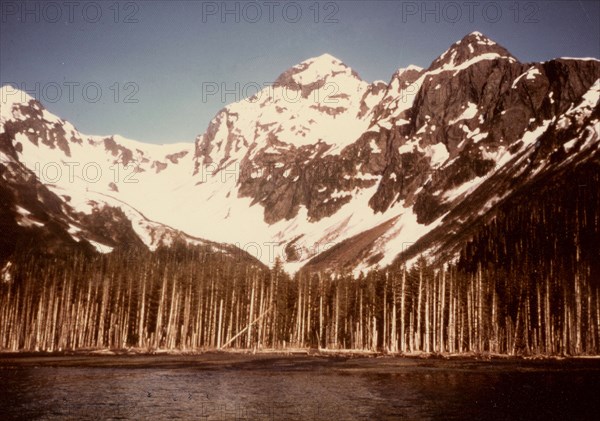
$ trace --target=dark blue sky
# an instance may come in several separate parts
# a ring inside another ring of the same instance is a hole
[[[226,104],[254,92],[254,86],[273,82],[281,72],[303,60],[327,52],[339,58],[358,72],[367,81],[381,79],[387,81],[397,68],[413,64],[426,67],[454,42],[476,29],[504,46],[523,62],[542,61],[557,57],[600,57],[600,2],[584,1],[458,1],[454,2],[392,1],[316,1],[276,2],[223,2],[179,1],[84,1],[26,2],[1,0],[0,19],[0,84],[12,83],[27,89],[54,113],[68,120],[86,134],[119,134],[143,141],[159,143],[191,141],[205,130],[210,119]],[[203,87],[208,83],[234,90],[238,82],[241,92],[203,98]]]

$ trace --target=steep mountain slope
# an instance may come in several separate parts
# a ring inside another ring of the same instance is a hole
[[[95,252],[110,253],[115,247],[129,252],[145,246],[153,250],[160,245],[169,245],[178,242],[208,246],[218,253],[246,260],[254,260],[250,255],[233,246],[196,238],[163,224],[152,221],[130,205],[107,193],[119,191],[118,184],[133,188],[137,183],[136,174],[153,169],[156,175],[169,164],[147,158],[141,150],[132,148],[138,144],[123,139],[119,144],[112,138],[83,137],[70,124],[55,117],[42,108],[41,104],[22,92],[3,87],[2,98],[21,97],[19,101],[3,102],[2,123],[0,134],[0,224],[3,234],[0,244],[0,264],[16,252],[38,252],[56,254],[76,249],[91,253]],[[166,161],[175,166],[188,150],[165,155]],[[171,150],[179,145],[168,145]]]
[[[454,44],[425,70],[414,66],[398,70],[388,82],[367,83],[345,64],[328,54],[304,61],[281,74],[273,85],[220,111],[194,144],[149,145],[114,136],[107,138],[82,135],[69,123],[55,117],[34,100],[10,88],[2,88],[1,135],[4,143],[1,167],[9,162],[37,174],[37,183],[75,213],[81,229],[87,230],[99,210],[118,208],[139,239],[152,248],[186,234],[218,242],[234,244],[270,265],[280,256],[289,271],[305,266],[313,269],[358,270],[391,264],[400,253],[400,259],[410,259],[423,253],[449,259],[456,256],[474,226],[493,217],[495,206],[535,183],[560,173],[565,178],[577,163],[597,160],[600,62],[595,59],[556,59],[541,63],[521,63],[503,47],[476,31]],[[115,239],[99,243],[112,246],[119,242]]]
[[[561,166],[564,177],[578,161],[599,159],[593,152],[598,148],[598,111],[600,66],[597,60],[558,59],[539,64],[519,64],[501,48],[494,54],[468,58],[465,52],[477,50],[473,43],[495,44],[475,32],[453,46],[442,57],[464,57],[457,65],[441,64],[439,59],[417,79],[418,91],[412,105],[400,113],[383,113],[388,129],[377,127],[376,133],[366,132],[358,142],[366,143],[384,133],[390,153],[385,168],[390,177],[382,180],[372,202],[376,210],[384,211],[395,196],[414,211],[417,222],[427,225],[416,245],[404,226],[385,234],[378,232],[365,244],[364,235],[350,239],[311,261],[310,266],[320,269],[334,264],[353,267],[358,251],[348,254],[348,249],[355,249],[357,242],[363,245],[361,253],[364,257],[385,262],[392,251],[390,244],[407,259],[421,253],[449,257],[455,254],[461,241],[469,240],[467,234],[474,221],[507,195],[522,189],[535,177],[542,180]],[[431,158],[427,164],[427,152],[435,147],[448,152],[438,161]]]

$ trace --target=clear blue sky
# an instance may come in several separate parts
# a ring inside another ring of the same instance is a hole
[[[523,62],[542,61],[562,56],[599,58],[600,54],[600,2],[584,1],[493,2],[489,1],[466,2],[346,1],[296,2],[284,9],[285,2],[228,2],[223,10],[222,2],[182,1],[121,1],[115,8],[115,1],[29,2],[1,0],[0,19],[0,84],[14,83],[32,91],[50,111],[70,121],[84,133],[105,135],[116,133],[146,142],[161,143],[191,141],[205,130],[210,120],[220,109],[240,95],[229,94],[223,102],[220,94],[203,101],[203,84],[214,83],[234,89],[236,81],[253,93],[252,84],[272,83],[281,72],[303,60],[327,52],[339,58],[358,72],[367,82],[379,79],[387,81],[397,68],[413,64],[426,67],[452,43],[477,29],[504,46]],[[102,96],[94,103],[99,88]]]

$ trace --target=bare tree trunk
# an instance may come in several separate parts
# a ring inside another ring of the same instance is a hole
[[[422,265],[419,269],[419,277],[418,296],[417,315],[417,319],[416,344],[416,348],[421,351],[422,349],[421,321],[421,311],[422,289],[423,280],[422,273]]]
[[[392,275],[392,305],[391,336],[391,352],[395,353],[398,352],[397,329],[397,306],[396,301],[397,303],[396,290],[396,277]]]
[[[406,353],[406,339],[405,324],[406,326],[405,319],[405,298],[406,270],[406,266],[403,267],[401,289],[401,293],[400,300],[401,298],[400,311],[400,349],[402,353]]]

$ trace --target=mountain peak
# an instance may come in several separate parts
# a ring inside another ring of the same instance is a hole
[[[397,79],[408,73],[420,73],[423,69],[420,67],[412,64],[406,67],[400,68],[392,75],[392,80]]]
[[[481,37],[489,39],[485,35],[478,31],[474,31],[464,37],[465,38],[467,38],[472,36],[477,37]]]
[[[497,45],[497,43],[485,35],[478,31],[475,31],[470,33],[465,36],[459,41],[457,43],[461,44],[465,43],[470,44],[485,45],[490,46]]]
[[[485,55],[489,58],[504,58],[516,60],[509,51],[491,39],[480,32],[475,31],[468,34],[460,40],[451,45],[444,53],[432,63],[428,70],[442,69],[445,68],[450,70],[475,58]]]
[[[345,65],[342,61],[328,53],[323,53],[321,55],[307,59],[300,63],[301,64],[305,63],[311,65],[319,64],[322,65]]]
[[[289,69],[280,76],[275,83],[276,85],[295,86],[308,86],[317,83],[323,83],[326,79],[330,81],[335,78],[337,78],[341,75],[351,79],[362,80],[356,72],[340,60],[327,52],[321,55],[307,59]]]

